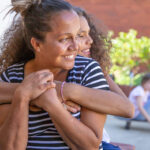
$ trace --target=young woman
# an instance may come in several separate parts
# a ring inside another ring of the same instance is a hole
[[[97,60],[101,65],[102,69],[105,73],[105,76],[110,87],[110,90],[115,92],[125,97],[126,97],[124,93],[122,91],[115,83],[110,77],[108,73],[109,71],[110,66],[109,49],[111,47],[109,47],[105,45],[109,43],[105,43],[107,36],[103,35],[105,34],[94,24],[94,22],[93,18],[89,15],[82,9],[78,7],[75,7],[75,9],[79,16],[80,20],[80,39],[79,54],[86,57],[91,57],[91,54],[93,54],[93,58],[97,59]],[[104,150],[108,150],[112,149],[115,150],[119,150],[121,149],[117,146],[111,144],[110,142],[110,138],[108,138],[108,133],[107,135],[106,129],[104,133],[103,131],[103,148]],[[105,135],[106,133],[106,137],[105,139]]]

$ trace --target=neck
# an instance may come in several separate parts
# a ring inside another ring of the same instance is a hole
[[[56,80],[63,80],[66,78],[68,71],[60,68],[55,68],[50,66],[46,66],[45,64],[37,62],[36,59],[32,59],[34,60],[30,60],[30,61],[26,63],[25,68],[25,76],[33,72],[39,71],[44,69],[48,69],[53,73],[55,81]],[[64,79],[63,78],[64,75]]]

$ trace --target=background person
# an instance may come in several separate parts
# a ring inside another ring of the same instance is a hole
[[[150,123],[150,96],[149,98],[150,94],[150,73],[146,74],[142,77],[141,85],[140,85],[136,87],[130,92],[129,97],[130,101],[134,104],[135,110],[135,114],[133,118],[134,119],[143,121],[146,120]]]

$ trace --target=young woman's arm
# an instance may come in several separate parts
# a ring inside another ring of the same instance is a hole
[[[125,117],[132,118],[134,113],[134,108],[132,104],[130,102],[127,97],[120,94],[114,91],[114,92],[109,91],[99,90],[88,88],[78,85],[70,83],[65,83],[64,87],[63,88],[63,92],[65,99],[70,100],[86,108],[102,113],[108,114]],[[11,97],[13,92],[18,85],[18,83],[12,83],[0,82],[0,86],[1,88],[4,84],[3,90],[5,90],[5,92],[4,93],[0,92],[0,97],[3,97],[3,99],[0,99],[0,104],[5,103],[11,102]],[[58,92],[59,96],[60,94],[61,82],[57,82]]]
[[[93,89],[85,87],[80,86],[80,85],[69,83],[65,83],[63,90],[64,98],[67,100],[71,100],[74,102],[79,104],[84,107],[95,111],[101,113],[107,114],[116,115],[124,117],[133,117],[134,112],[134,108],[133,106],[128,99],[122,96],[110,91],[101,90],[97,89]]]
[[[115,83],[109,75],[108,75],[104,78],[106,78],[108,84],[111,91],[118,94],[123,97],[127,100],[129,101],[127,97],[117,84]]]

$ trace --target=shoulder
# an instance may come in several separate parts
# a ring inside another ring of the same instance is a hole
[[[77,55],[79,56],[76,57],[75,68],[81,69],[81,68],[83,69],[77,72],[82,72],[82,77],[81,81],[82,85],[90,88],[100,89],[109,90],[109,87],[105,78],[104,79],[104,75],[98,62],[92,59],[93,58],[88,58]]]
[[[101,69],[101,68],[98,62],[91,58],[84,57],[79,55],[77,55],[75,60],[75,64],[74,67],[82,67],[80,68],[84,67],[84,70],[91,69],[97,67],[100,69]]]
[[[24,67],[25,63],[23,62],[21,63],[17,63],[10,66],[3,72],[2,73],[0,77],[1,79],[1,81],[10,82],[16,82],[16,79],[18,82],[18,80],[22,81],[24,76]]]

